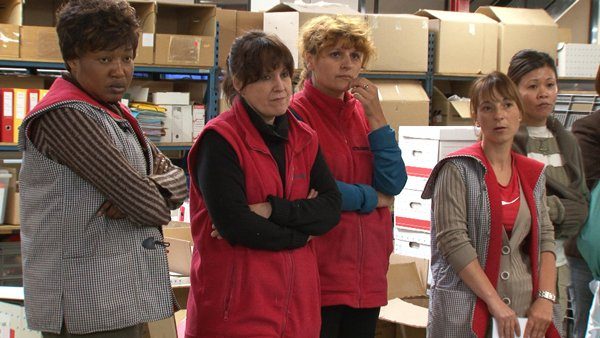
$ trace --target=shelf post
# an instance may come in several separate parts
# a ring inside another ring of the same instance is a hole
[[[205,121],[207,122],[218,115],[219,107],[218,108],[219,102],[218,100],[219,96],[219,80],[220,70],[218,66],[219,47],[219,38],[220,24],[217,20],[216,27],[215,38],[214,61],[214,66],[210,70],[209,74],[208,87],[208,99],[206,102],[206,112]]]

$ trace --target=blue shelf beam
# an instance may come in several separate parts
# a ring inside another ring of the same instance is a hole
[[[141,65],[135,67],[134,71],[141,73],[150,73],[173,74],[190,74],[192,75],[203,74],[209,75],[212,69],[208,68],[196,68],[160,66]],[[38,69],[64,70],[65,68],[64,63],[50,62],[35,62],[29,61],[7,60],[0,60],[0,68],[7,68],[24,69],[32,73],[36,73]]]

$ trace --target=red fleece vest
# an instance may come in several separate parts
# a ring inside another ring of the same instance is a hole
[[[70,100],[82,101],[99,108],[103,110],[117,120],[126,119],[134,130],[140,142],[140,144],[145,145],[146,143],[144,135],[136,119],[131,114],[128,108],[119,102],[118,105],[120,106],[123,117],[120,116],[107,107],[91,97],[86,93],[72,83],[62,78],[58,78],[53,83],[48,93],[35,107],[28,115],[34,115],[35,112],[40,111],[54,104]]]
[[[314,240],[318,258],[322,293],[322,302],[324,306],[337,305],[346,305],[356,308],[367,308],[381,306],[387,304],[387,281],[386,276],[389,264],[389,256],[393,249],[393,244],[391,215],[388,208],[378,208],[367,214],[361,214],[357,212],[342,212],[340,223],[328,233]],[[305,84],[304,90],[294,96],[291,106],[309,125],[317,131],[322,152],[336,180],[352,184],[372,184],[374,156],[370,149],[368,137],[370,131],[361,103],[349,94],[342,100],[325,95],[312,86],[309,79]]]
[[[290,115],[290,128],[286,148],[286,184],[282,184],[275,160],[238,99],[230,111],[224,113],[209,122],[190,152],[189,156],[191,220],[195,248],[192,261],[191,279],[192,285],[188,301],[188,319],[186,337],[318,337],[320,326],[320,308],[317,264],[313,249],[308,245],[298,249],[275,252],[263,250],[255,250],[240,246],[232,246],[225,240],[220,240],[210,237],[212,223],[196,181],[196,154],[200,140],[207,130],[216,131],[229,142],[235,151],[245,176],[246,196],[249,204],[264,202],[269,194],[291,200],[306,198],[309,192],[310,174],[318,148],[318,143],[314,132]]]

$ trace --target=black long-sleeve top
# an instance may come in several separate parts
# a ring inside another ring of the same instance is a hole
[[[341,209],[341,197],[334,179],[320,151],[318,152],[310,174],[310,187],[319,192],[317,198],[291,201],[270,195],[268,199],[272,207],[272,213],[269,219],[259,216],[250,210],[246,196],[245,177],[234,149],[221,135],[214,131],[207,131],[200,142],[197,158],[197,167],[196,178],[212,220],[220,235],[232,245],[241,245],[251,248],[277,251],[302,247],[306,244],[310,235],[322,235],[335,226],[339,221]],[[285,144],[287,140],[289,123],[287,114],[276,118],[272,126],[265,123],[259,115],[248,105],[244,102],[245,107],[253,124],[260,133],[277,164],[281,180],[285,185]]]

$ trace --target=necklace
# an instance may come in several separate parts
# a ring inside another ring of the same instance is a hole
[[[550,149],[549,142],[550,138],[533,138],[536,144],[536,152],[545,155],[549,155],[550,151]]]

